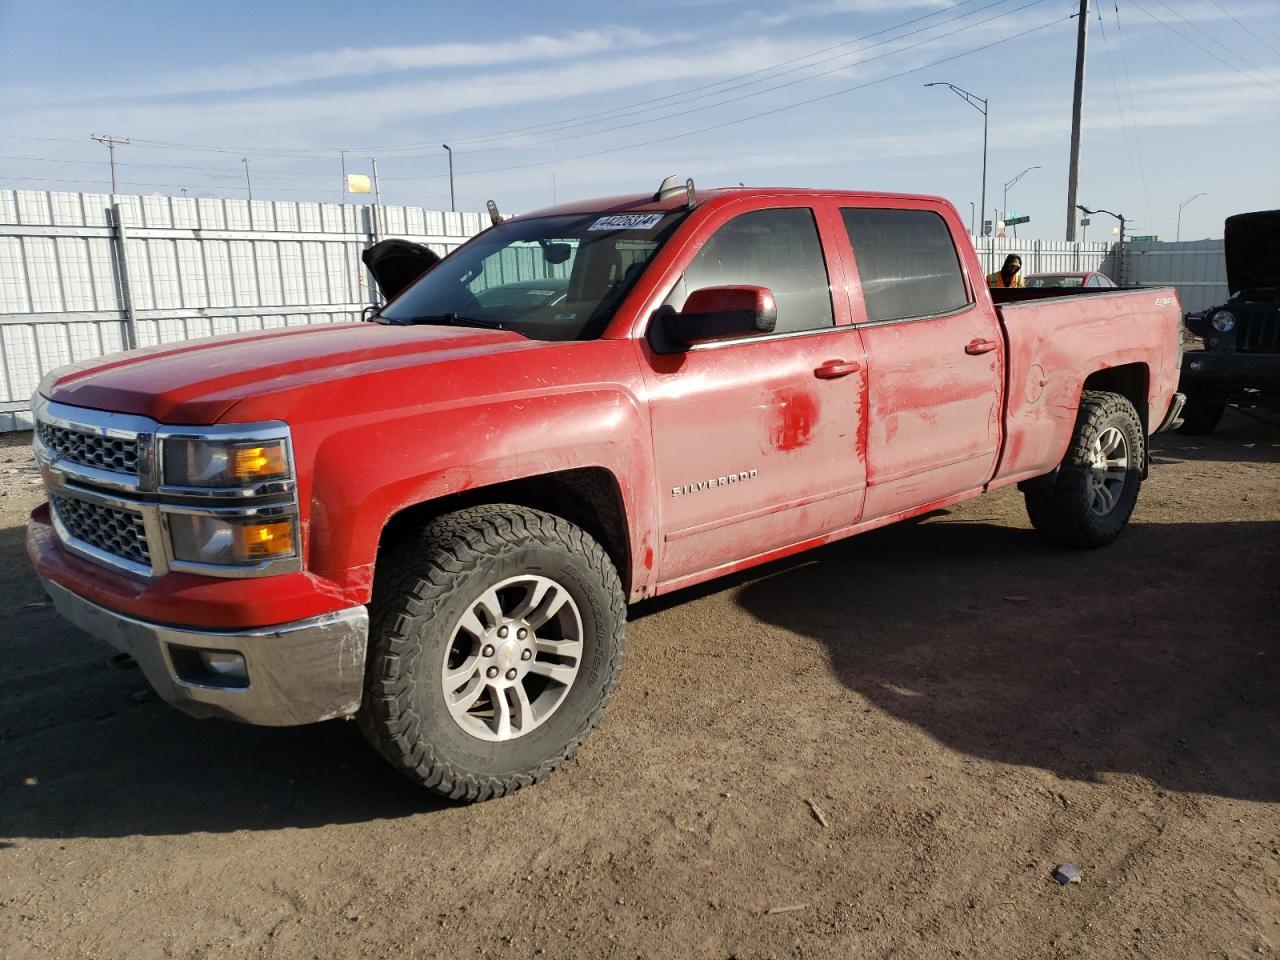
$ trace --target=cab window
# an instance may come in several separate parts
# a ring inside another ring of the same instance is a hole
[[[776,333],[791,333],[835,326],[828,274],[813,213],[810,208],[781,208],[744,213],[720,226],[704,243],[664,303],[679,311],[690,292],[707,287],[734,285],[766,286],[773,294],[777,308]]]
[[[939,315],[957,310],[970,303],[958,255],[945,221],[935,212],[926,210],[843,208],[841,214],[855,257],[869,323]]]

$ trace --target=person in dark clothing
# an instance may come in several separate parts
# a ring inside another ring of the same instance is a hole
[[[1000,271],[989,275],[986,278],[989,288],[1021,288],[1025,286],[1025,282],[1021,274],[1021,258],[1015,254],[1010,254],[1006,258]]]

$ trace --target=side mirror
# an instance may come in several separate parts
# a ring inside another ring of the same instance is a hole
[[[662,319],[664,333],[673,343],[684,346],[699,342],[737,336],[774,332],[777,316],[776,304],[770,289],[759,286],[741,285],[700,288],[689,295],[681,311],[668,314]]]

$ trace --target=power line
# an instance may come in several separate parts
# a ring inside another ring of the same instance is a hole
[[[843,54],[814,61],[769,77],[761,76],[775,70],[871,39],[955,10],[977,0],[962,0],[952,6],[931,12],[868,34],[722,80],[696,86],[659,97],[648,99],[593,113],[485,134],[453,138],[455,143],[468,143],[507,138],[521,134],[546,133],[588,125],[615,117],[650,112],[682,103],[719,95],[729,90],[700,93],[718,87],[726,87],[730,90],[749,86],[812,67],[850,54]],[[429,147],[429,142],[395,146],[359,147],[363,150],[375,150],[383,153]],[[994,6],[1007,0],[997,0],[987,6]],[[684,97],[696,93],[700,95]]]
[[[1124,41],[1117,0],[1112,0],[1116,24],[1117,40],[1120,51],[1129,105],[1129,114],[1133,132],[1134,146],[1137,159],[1139,178],[1143,194],[1144,211],[1149,217],[1151,212],[1149,192],[1145,172],[1145,165],[1141,147],[1141,142],[1137,120],[1137,114],[1127,56],[1127,49]]]
[[[920,65],[845,88],[786,104],[767,110],[698,128],[664,136],[559,158],[554,163],[595,157],[683,139],[726,128],[851,93],[895,79],[914,74],[966,57],[1033,34],[1071,19],[1073,15],[1067,15],[957,53],[926,62]],[[470,171],[472,175],[507,172],[544,166],[554,161],[540,160],[521,164]]]
[[[808,77],[790,81],[772,87],[720,101],[714,104],[674,112],[642,121],[624,124],[598,131],[596,133],[610,132],[614,130],[672,119],[711,109],[791,86],[801,82],[840,72],[846,68],[842,67]],[[924,39],[863,60],[859,63],[864,64],[901,54],[912,49],[957,35],[968,30],[978,27],[1047,1],[1045,0],[1028,0],[1030,1],[1012,10],[964,26],[940,35]],[[383,178],[389,180],[415,180],[433,178],[440,175],[422,175],[409,177]],[[775,111],[766,111],[755,116],[766,116]],[[521,169],[525,165],[518,165],[507,169]],[[549,161],[540,161],[532,166],[542,165]],[[594,156],[599,154],[591,153],[579,156]],[[560,160],[575,159],[575,157],[565,157]],[[815,102],[810,99],[801,103]],[[718,125],[707,129],[718,129]],[[549,141],[549,143],[557,143],[562,141]],[[848,89],[861,89],[860,86]],[[533,146],[547,145],[544,143]],[[564,139],[577,139],[573,137]]]
[[[1256,40],[1272,52],[1280,56],[1280,47],[1273,46],[1266,40],[1261,35],[1256,29],[1252,29],[1245,24],[1232,13],[1216,0],[1209,0],[1215,7],[1227,16],[1238,26],[1245,32]]]
[[[1163,7],[1192,29],[1196,31],[1224,50],[1230,56],[1235,57],[1248,66],[1262,73],[1275,83],[1277,78],[1270,76],[1263,68],[1241,56],[1239,51],[1223,43],[1203,28],[1188,19],[1179,12],[1171,7],[1165,0],[1155,0]]]
[[[1168,29],[1204,53],[1246,78],[1273,93],[1280,92],[1280,89],[1271,86],[1269,82],[1270,76],[1259,70],[1263,80],[1251,73],[1240,69],[1237,64],[1225,59],[1184,33],[1172,24],[1158,17],[1136,0],[1133,0],[1134,5],[1152,20]]]
[[[1021,6],[940,34],[860,60],[853,64],[846,64],[827,70],[701,106],[668,113],[642,120],[636,120],[551,140],[538,141],[526,146],[542,146],[595,136],[684,116],[742,101],[845,71],[853,66],[860,66],[968,31],[1047,1],[1031,0]],[[908,33],[871,44],[867,49],[898,41],[934,29],[942,24],[933,24]],[[985,6],[943,23],[952,22],[1007,2],[1007,0],[995,0]],[[458,152],[469,155],[513,149],[524,147],[495,147]],[[803,69],[835,59],[842,59],[864,50],[858,50],[809,64]],[[776,75],[783,76],[797,71],[793,70]]]
[[[1097,12],[1103,43],[1103,47],[1122,131],[1123,138],[1130,170],[1134,180],[1138,180],[1137,167],[1131,145],[1128,126],[1116,76],[1109,40],[1107,36],[1101,5],[1099,5]]]

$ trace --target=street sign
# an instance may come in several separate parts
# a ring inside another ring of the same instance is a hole
[[[1022,216],[1018,217],[1011,217],[1005,221],[1006,226],[1012,226],[1027,223],[1031,220],[1030,216]]]
[[[991,237],[993,228],[993,222],[990,220],[984,220],[982,232],[983,236]]]
[[[1140,235],[1130,237],[1131,242],[1158,242],[1158,236],[1154,235]]]

